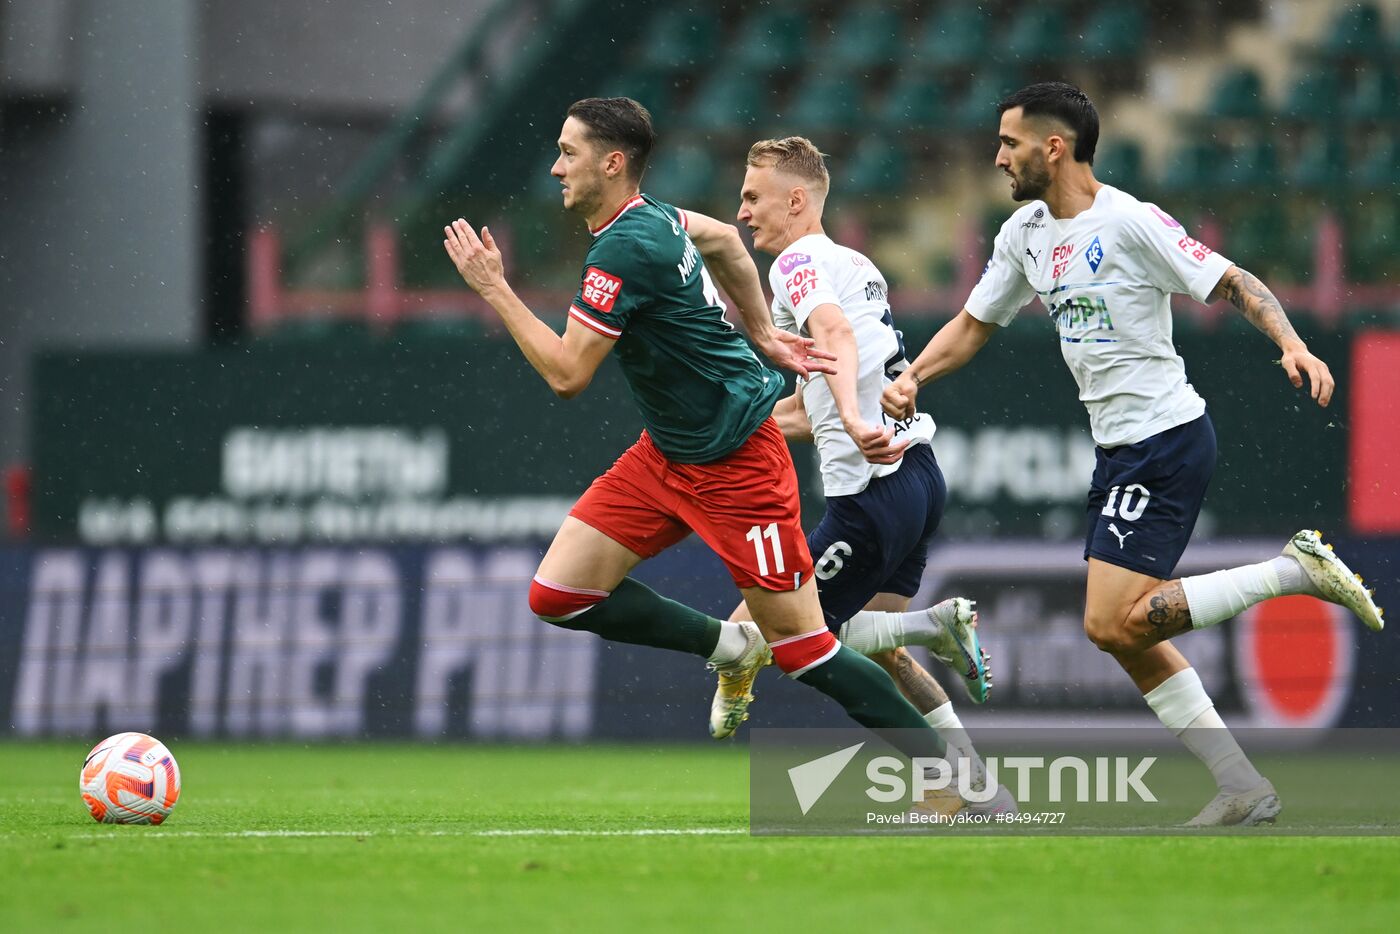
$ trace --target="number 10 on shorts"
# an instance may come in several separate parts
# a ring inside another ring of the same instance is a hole
[[[1112,486],[1106,503],[1100,513],[1105,516],[1112,517],[1116,516],[1128,521],[1134,521],[1142,517],[1150,499],[1150,493],[1143,485],[1134,483],[1122,488],[1122,499],[1119,503],[1120,486]]]
[[[767,538],[771,543],[773,554],[774,573],[781,573],[785,571],[784,559],[780,541],[777,523],[773,522],[764,527],[756,525],[751,528],[746,536],[746,540],[753,542],[758,566],[758,577],[766,577],[770,575],[768,558],[762,539]]]

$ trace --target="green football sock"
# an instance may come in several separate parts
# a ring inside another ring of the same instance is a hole
[[[842,644],[834,656],[795,679],[820,691],[839,703],[850,717],[863,726],[876,730],[898,730],[885,738],[910,757],[943,757],[947,746],[918,711],[899,691],[890,675],[875,662]]]
[[[569,629],[592,632],[607,640],[681,651],[707,658],[715,651],[721,632],[720,621],[660,595],[645,585],[629,577],[622,580],[609,596],[578,616],[553,624]]]

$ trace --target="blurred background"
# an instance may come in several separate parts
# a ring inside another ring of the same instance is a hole
[[[517,289],[539,315],[561,327],[588,240],[548,173],[564,108],[579,97],[629,95],[650,107],[661,138],[643,189],[685,207],[732,219],[748,145],[757,138],[802,133],[830,153],[829,233],[879,264],[912,353],[961,305],[1013,205],[995,159],[998,98],[1032,80],[1061,79],[1083,86],[1101,111],[1097,177],[1165,207],[1198,238],[1264,278],[1340,381],[1337,401],[1322,411],[1285,383],[1272,346],[1227,305],[1176,304],[1176,340],[1222,438],[1217,476],[1183,573],[1264,558],[1301,525],[1322,528],[1393,604],[1400,547],[1400,70],[1400,2],[785,0],[691,4],[618,0],[146,1],[8,0],[0,5],[0,504],[0,728],[14,735],[94,735],[129,728],[170,736],[699,739],[711,685],[700,663],[552,629],[530,615],[523,596],[540,551],[577,495],[641,428],[613,363],[579,400],[556,401],[442,254],[441,225],[458,216],[492,226]],[[1081,634],[1083,501],[1094,456],[1085,416],[1036,304],[966,371],[923,394],[953,497],[919,602],[961,591],[978,598],[999,684],[991,705],[966,720],[1142,718],[1141,698]],[[1313,600],[1277,601],[1181,642],[1228,718],[1267,725],[1400,725],[1400,649]],[[690,542],[643,566],[640,576],[670,596],[723,615],[736,599],[726,573],[703,546]],[[777,679],[764,679],[763,726],[834,722],[839,717]],[[796,451],[809,524],[822,513],[811,451]]]

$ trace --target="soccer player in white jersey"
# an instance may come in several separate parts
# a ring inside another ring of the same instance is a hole
[[[983,703],[990,688],[989,673],[977,634],[971,601],[957,597],[915,614],[898,641],[876,647],[873,632],[888,632],[883,622],[899,623],[921,583],[929,544],[943,514],[947,489],[930,444],[936,427],[928,415],[919,413],[895,422],[882,414],[882,390],[907,363],[902,337],[895,329],[884,277],[868,258],[831,240],[822,229],[823,210],[830,183],[822,152],[804,137],[757,141],[749,151],[738,219],[752,230],[755,248],[776,257],[769,273],[774,324],[787,332],[814,339],[835,356],[835,374],[800,381],[795,394],[778,402],[773,413],[788,441],[816,441],[828,511],[808,536],[823,613],[832,632],[848,632],[847,621],[859,616],[869,621],[851,647],[878,661],[947,743],[979,773],[982,766],[943,688],[900,645],[921,643],[964,676],[971,699]],[[711,732],[717,739],[729,736],[746,716],[753,680],[762,662],[723,668],[711,711]],[[747,607],[741,604],[733,619],[748,620]],[[877,451],[869,461],[862,453],[861,442]]]
[[[1272,785],[1257,772],[1223,724],[1196,673],[1168,640],[1183,632],[1215,625],[1270,597],[1304,593],[1346,606],[1373,630],[1383,627],[1381,611],[1358,579],[1312,530],[1295,534],[1278,557],[1258,564],[1180,579],[1171,576],[1194,527],[1215,462],[1215,435],[1204,402],[1189,383],[1173,344],[1169,295],[1183,292],[1202,302],[1224,298],[1279,346],[1284,374],[1325,407],[1335,386],[1327,365],[1307,350],[1272,292],[1254,276],[1191,237],[1170,214],[1095,179],[1091,168],[1099,130],[1096,109],[1082,90],[1054,81],[1028,86],[1001,102],[999,166],[1010,178],[1012,197],[1025,203],[1000,229],[990,262],[961,312],[938,332],[909,368],[884,392],[883,409],[897,419],[913,415],[918,387],[959,369],[1036,295],[1057,329],[1060,348],[1089,413],[1098,458],[1088,499],[1086,635],[1124,667],[1158,717],[1211,769],[1220,793],[1189,824],[1196,826],[1272,822],[1282,807]]]

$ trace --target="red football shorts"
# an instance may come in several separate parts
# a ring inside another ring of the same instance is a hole
[[[812,576],[813,564],[801,526],[797,479],[787,445],[777,424],[769,417],[740,448],[724,458],[705,464],[676,464],[665,458],[645,431],[606,473],[596,479],[569,513],[646,559],[655,555],[695,532],[723,559],[738,587],[793,591]]]

